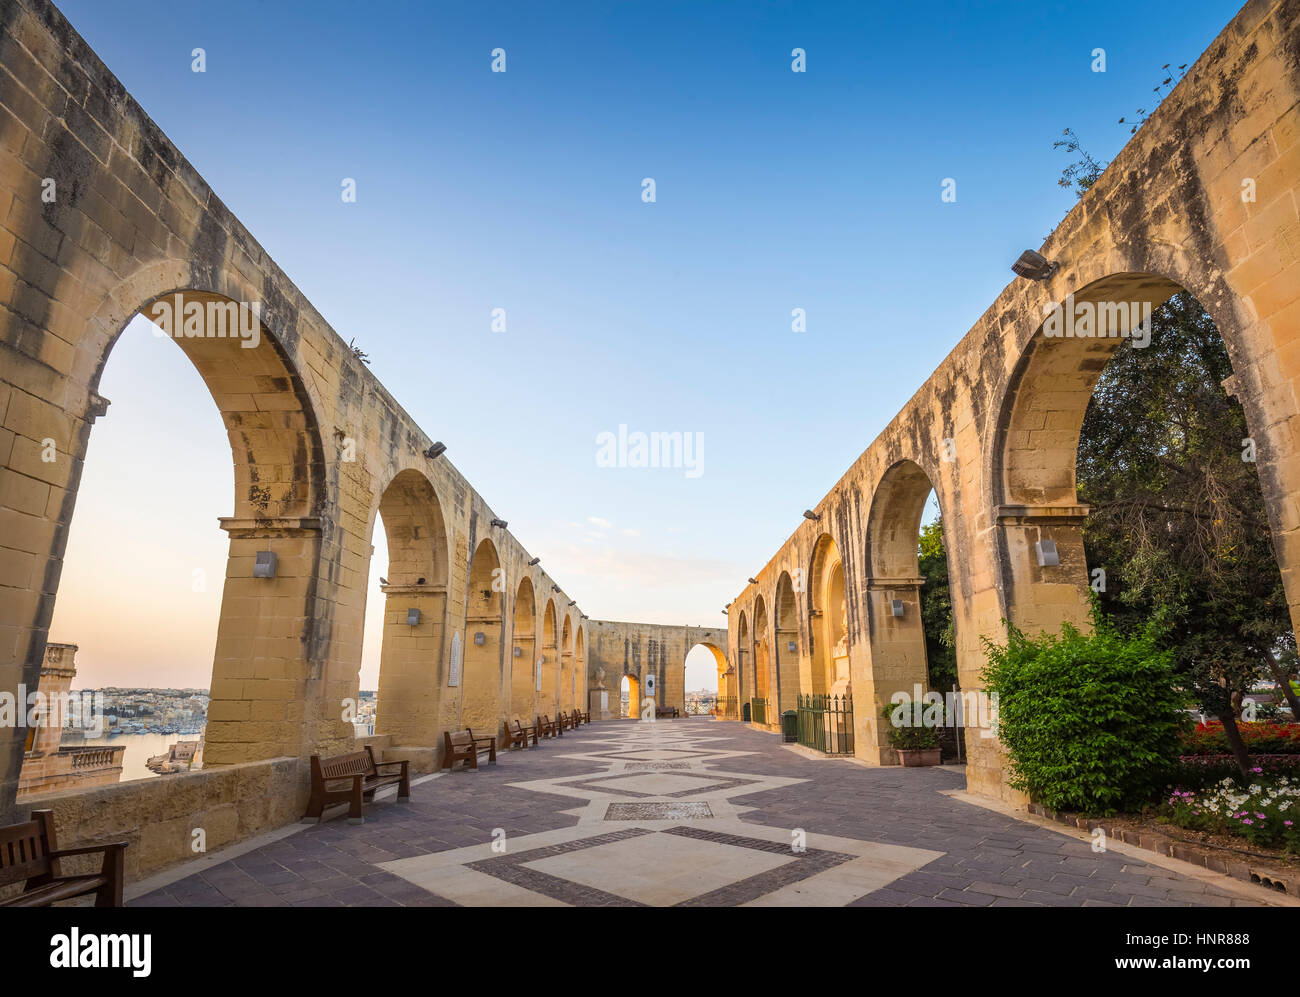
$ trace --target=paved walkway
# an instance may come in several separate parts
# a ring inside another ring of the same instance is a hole
[[[1118,852],[1094,853],[1088,842],[945,795],[965,784],[960,770],[869,768],[851,762],[810,758],[782,745],[779,736],[701,718],[593,724],[528,751],[512,751],[476,773],[441,774],[414,787],[410,804],[381,799],[358,827],[340,818],[298,829],[246,853],[136,898],[134,906],[738,905],[999,906],[1137,906],[1254,905],[1268,900],[1232,883],[1181,874]]]

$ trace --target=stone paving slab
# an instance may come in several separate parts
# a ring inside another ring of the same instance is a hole
[[[442,906],[456,903],[621,906],[645,905],[1066,906],[1267,906],[1226,879],[1222,886],[1117,852],[1093,853],[1090,843],[945,794],[964,788],[964,775],[957,768],[878,768],[806,757],[784,748],[778,735],[702,718],[644,723],[619,721],[594,724],[530,750],[503,753],[498,765],[442,775],[414,786],[409,804],[383,800],[367,808],[365,825],[352,825],[340,817],[300,830],[134,899],[131,906]]]

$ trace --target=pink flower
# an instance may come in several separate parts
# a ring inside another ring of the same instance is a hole
[[[1243,819],[1242,823],[1246,824],[1247,825],[1253,825],[1254,821],[1249,819]]]

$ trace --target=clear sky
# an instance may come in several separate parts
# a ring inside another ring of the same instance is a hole
[[[1069,125],[1098,159],[1110,159],[1129,136],[1117,119],[1147,106],[1165,63],[1191,63],[1235,13],[1236,4],[1195,0],[1076,4],[664,3],[313,3],[61,0],[62,11],[345,341],[355,337],[383,382],[590,617],[720,626],[722,608],[786,538],[1012,278],[1009,265],[1024,247],[1037,247],[1075,200],[1055,183],[1068,158],[1051,144]],[[51,638],[80,643],[81,684],[208,684],[226,547],[215,518],[233,512],[229,447],[210,397],[176,346],[132,329],[111,356],[101,388],[114,405],[93,431]],[[703,434],[702,471],[599,467],[596,437],[627,430]],[[362,687],[374,687],[378,637],[367,639]],[[356,179],[357,202],[342,202],[342,179]],[[806,50],[806,73],[791,72],[793,48]],[[792,309],[806,310],[807,332],[791,331]],[[491,331],[492,309],[506,309],[506,332]],[[956,180],[956,203],[940,201],[944,178]],[[491,72],[494,48],[506,50],[506,73]],[[191,71],[194,48],[206,50],[206,73]],[[1106,50],[1106,72],[1091,71],[1096,47]],[[641,200],[645,177],[656,181],[656,202]],[[379,536],[374,578],[387,563]]]

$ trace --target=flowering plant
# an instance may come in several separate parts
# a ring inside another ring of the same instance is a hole
[[[1254,780],[1244,788],[1230,777],[1203,791],[1176,789],[1170,793],[1163,807],[1172,824],[1190,829],[1233,834],[1243,837],[1251,844],[1267,847],[1280,847],[1300,854],[1300,781],[1287,775],[1267,776],[1259,766],[1253,770]]]
[[[1247,750],[1252,754],[1300,754],[1300,723],[1274,723],[1259,721],[1255,722],[1239,722],[1238,727]],[[1231,749],[1224,734],[1222,722],[1215,720],[1197,725],[1194,730],[1183,738],[1181,755],[1208,755],[1229,753]]]

